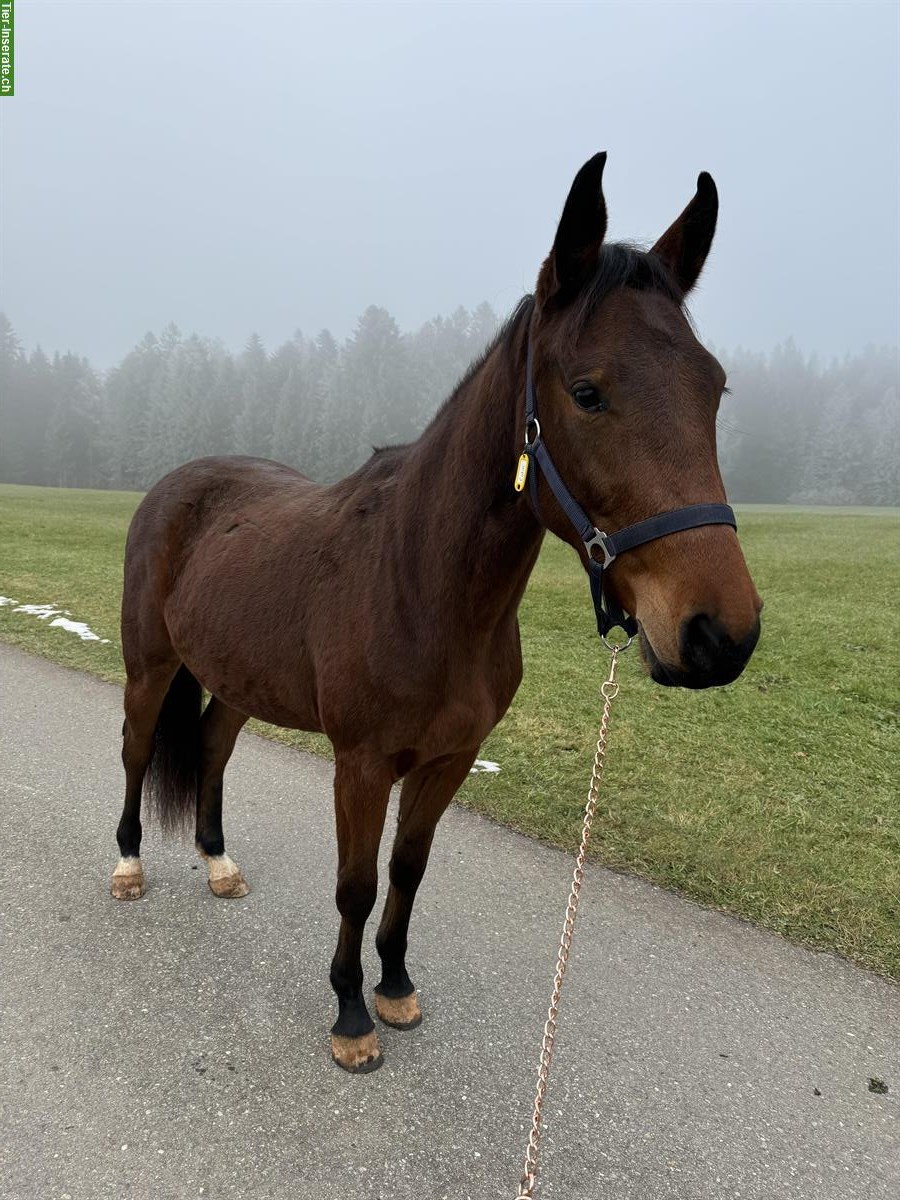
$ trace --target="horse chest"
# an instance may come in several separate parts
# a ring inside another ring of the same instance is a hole
[[[366,690],[371,700],[378,699],[377,710],[366,704],[367,712],[378,711],[377,730],[372,730],[381,749],[392,754],[400,746],[415,748],[417,758],[424,761],[479,745],[504,715],[521,680],[521,661],[517,640],[504,646],[502,654],[459,654],[450,659],[395,665],[390,675],[372,678]]]

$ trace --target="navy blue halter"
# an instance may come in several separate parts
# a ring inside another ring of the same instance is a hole
[[[538,469],[542,471],[553,494],[581,538],[587,551],[589,581],[599,634],[604,638],[618,625],[631,638],[639,631],[636,619],[624,611],[615,599],[604,590],[604,571],[621,554],[636,547],[676,532],[711,524],[726,524],[737,529],[734,511],[728,504],[710,503],[689,505],[660,513],[610,534],[598,530],[565,485],[541,436],[533,374],[532,338],[529,331],[527,355],[525,411],[525,444],[523,452],[530,459],[529,480],[531,500],[536,515],[540,518],[538,502]],[[602,554],[602,560],[594,557],[595,550]]]

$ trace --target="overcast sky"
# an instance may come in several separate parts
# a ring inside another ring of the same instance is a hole
[[[256,330],[272,348],[294,331],[348,333],[367,304],[386,305],[404,328],[485,299],[503,314],[531,287],[576,168],[598,149],[610,152],[605,177],[611,236],[653,241],[691,197],[699,170],[710,170],[721,192],[719,234],[693,309],[704,337],[717,346],[767,348],[788,337],[826,357],[898,338],[900,96],[897,4],[432,3],[339,5],[200,2],[29,2],[17,6],[16,96],[1,100],[2,306],[27,346],[76,349],[104,367],[169,321],[239,347]]]

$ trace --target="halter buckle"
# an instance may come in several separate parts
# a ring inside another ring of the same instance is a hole
[[[603,555],[602,569],[606,569],[617,557],[616,551],[610,548],[608,535],[594,527],[593,534],[589,539],[585,539],[584,543],[589,559],[595,562],[599,561],[593,558],[592,550],[595,546],[599,548]]]

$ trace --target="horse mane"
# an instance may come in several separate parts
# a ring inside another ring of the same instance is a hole
[[[526,294],[520,301],[479,355],[473,360],[442,405],[442,408],[451,404],[481,370],[489,358],[501,344],[505,345],[511,342],[524,315],[532,310],[533,298],[532,294]]]
[[[479,373],[488,359],[499,345],[509,343],[524,314],[531,311],[533,298],[529,293],[520,300],[513,311],[485,347],[473,360],[449,394],[440,404],[426,427],[430,426],[440,415],[452,405],[459,395]],[[412,447],[417,444],[413,442],[374,446],[371,456],[349,478],[356,480],[363,474],[374,481],[391,475],[401,466]]]

